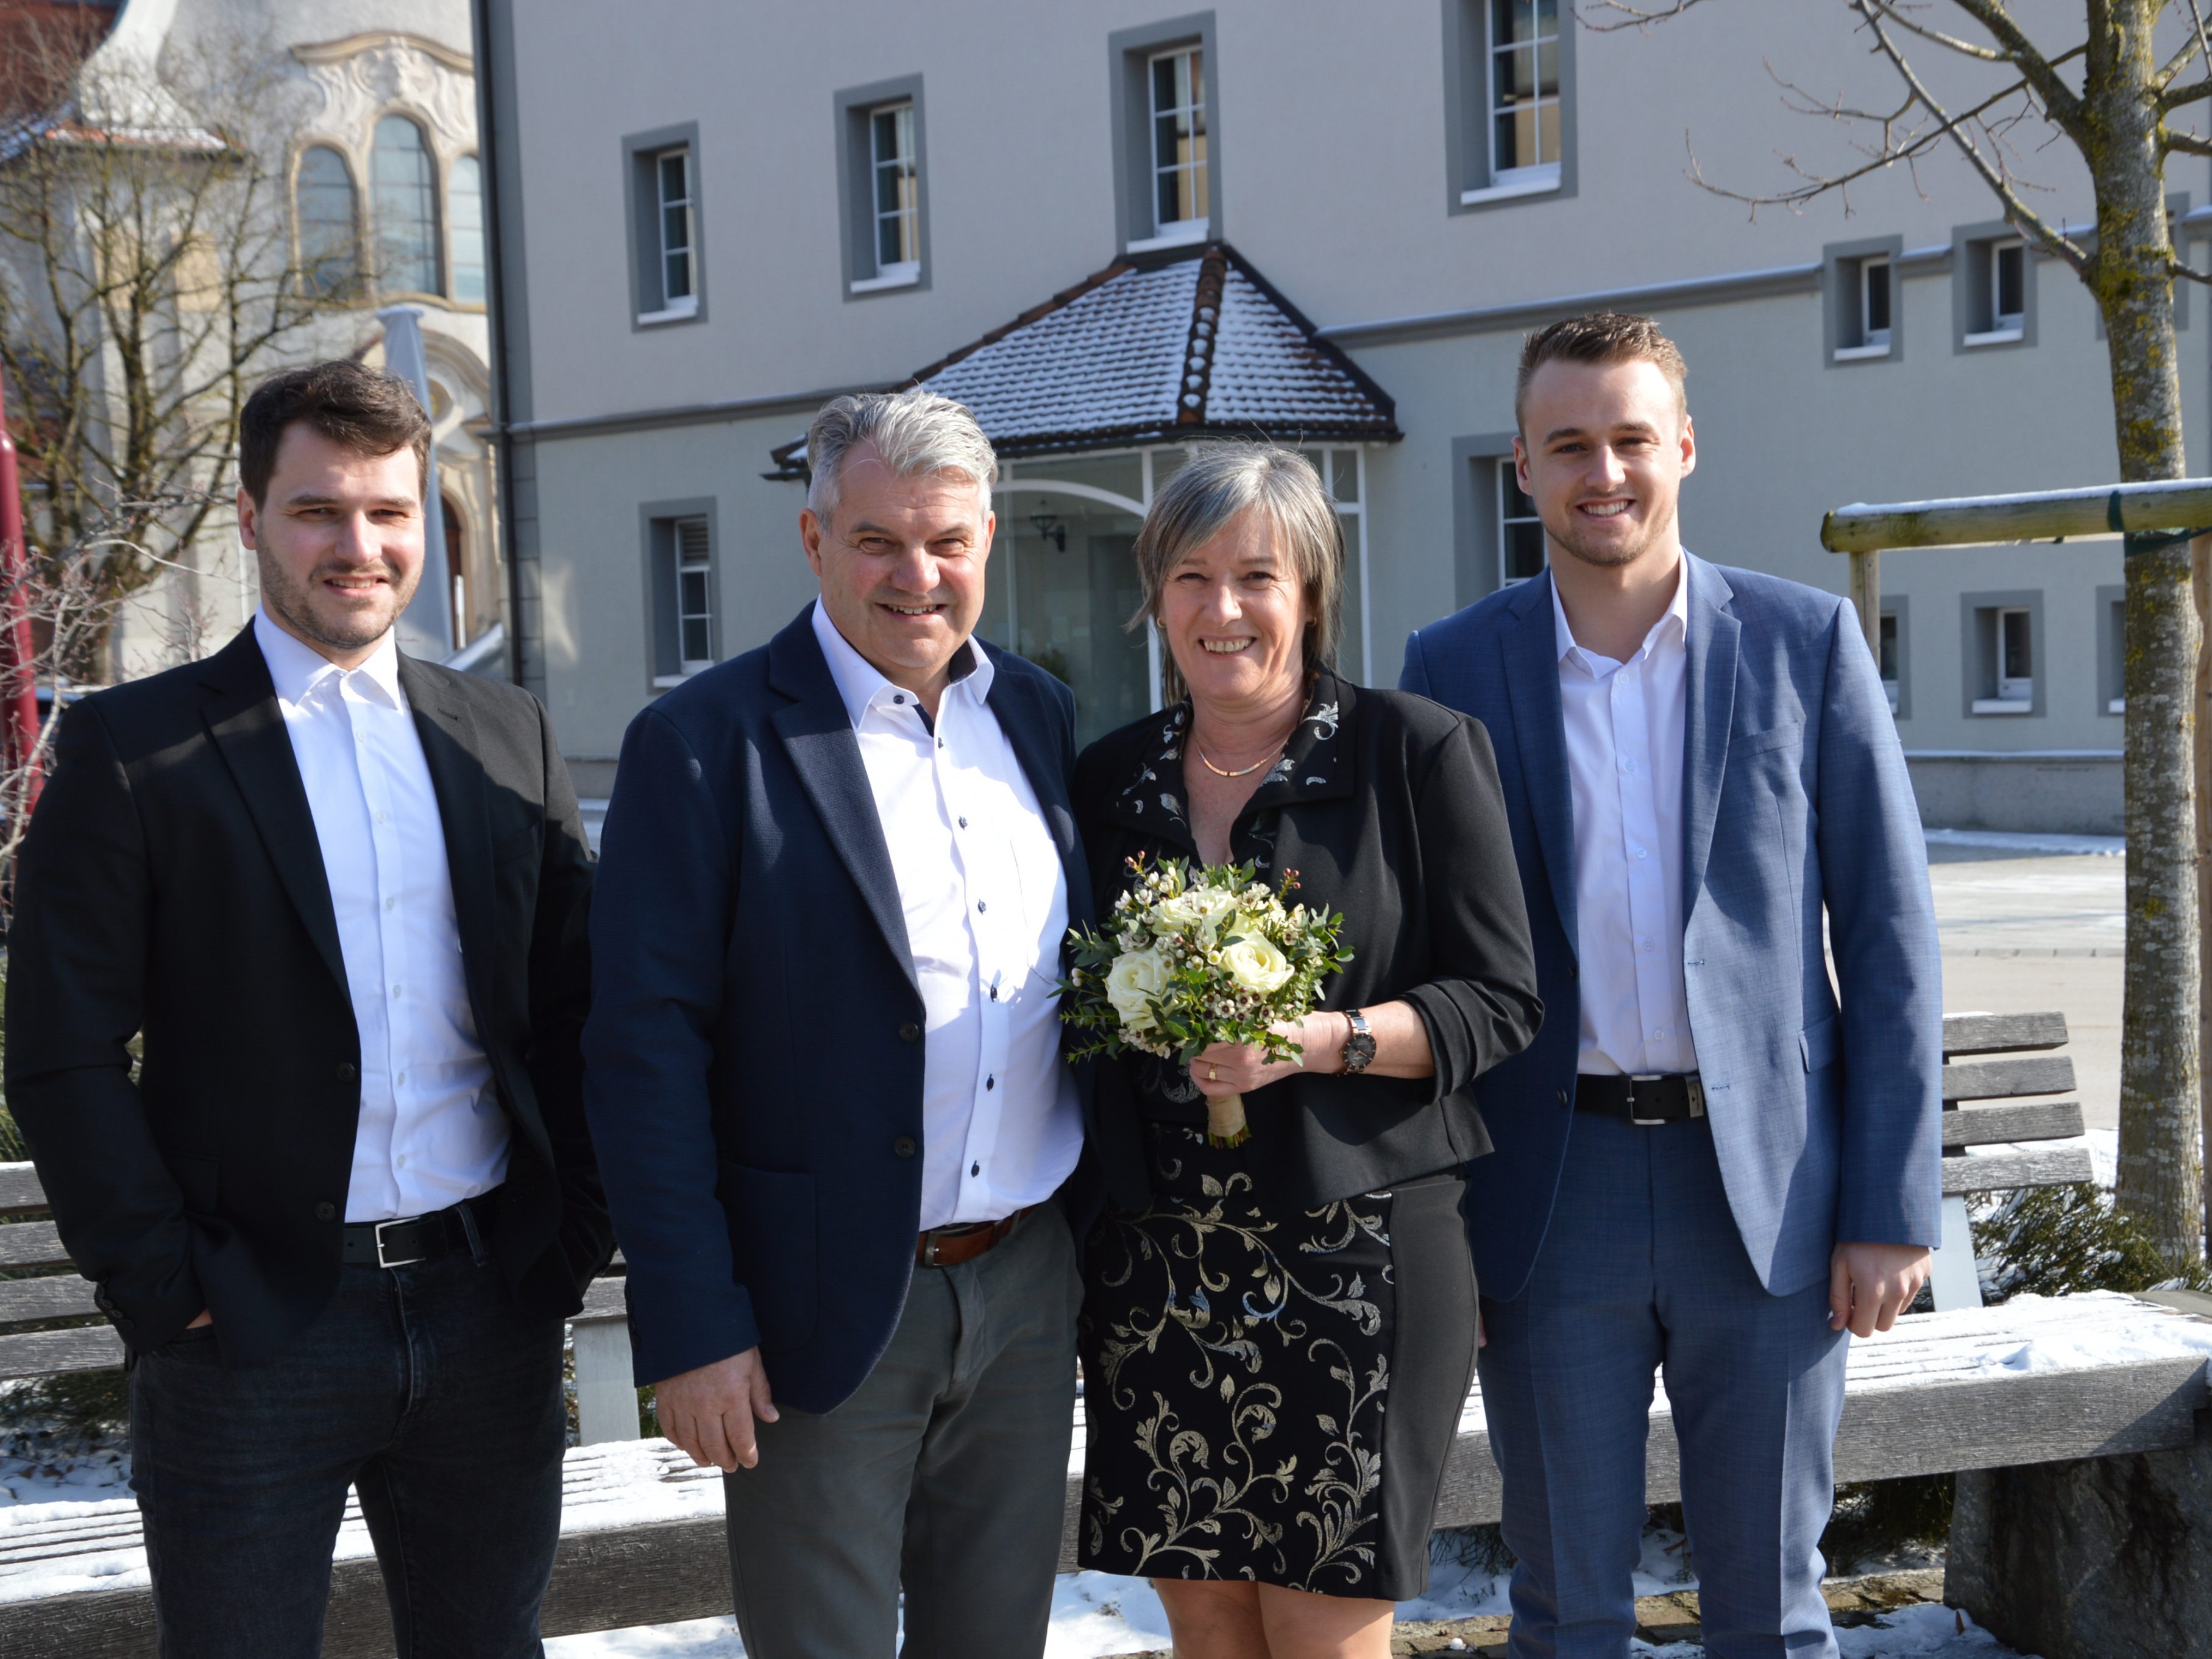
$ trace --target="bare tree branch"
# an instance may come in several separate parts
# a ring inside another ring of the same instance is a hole
[[[1703,0],[1674,0],[1664,7],[1647,8],[1625,3],[1623,0],[1595,0],[1595,6],[1577,4],[1570,7],[1573,17],[1585,30],[1595,33],[1610,33],[1632,28],[1648,33],[1652,26],[1678,17],[1701,3]],[[1602,23],[1592,21],[1590,14],[1593,9],[1618,15],[1616,20]]]
[[[2193,38],[2158,76],[2159,106],[2161,115],[2212,94],[2212,39],[2208,39],[2205,21],[2197,0],[2187,0],[2194,29]],[[2177,94],[2170,85],[2192,47],[2202,53],[2207,66],[2207,74]]]
[[[2085,46],[2051,59],[2036,46],[2009,13],[2003,0],[1952,0],[1990,33],[2036,91],[2051,118],[2078,142],[2086,140],[2082,100],[2056,72],[2058,65],[2087,49]],[[1894,17],[1897,0],[1870,0],[1877,9]],[[1869,0],[1852,0],[1863,13]],[[1899,56],[1892,50],[1893,62]]]

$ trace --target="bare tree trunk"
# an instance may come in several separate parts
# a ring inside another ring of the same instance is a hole
[[[2212,535],[2197,537],[2191,544],[2193,596],[2201,641],[2195,678],[2194,767],[2200,992],[2198,1029],[2202,1130],[2200,1147],[2212,1150],[2212,1069],[2203,1066],[2203,1056],[2212,1052],[2212,1006],[2201,995],[2204,986],[2212,982],[2207,958],[2212,958],[2212,651],[2203,647],[2204,630],[2212,616]],[[2212,1185],[2205,1185],[2205,1237],[2212,1248]]]
[[[2203,1259],[2201,1009],[2195,771],[2196,676],[2201,635],[2189,547],[2179,543],[2130,552],[2126,560],[2125,653],[2126,924],[2118,1203],[2144,1225],[2170,1264]],[[2088,161],[2098,193],[2098,231],[2090,279],[2106,321],[2121,476],[2127,482],[2184,477],[2185,467],[2160,120],[2152,86],[2158,66],[2151,40],[2157,0],[2111,0],[2091,7],[2085,89]]]

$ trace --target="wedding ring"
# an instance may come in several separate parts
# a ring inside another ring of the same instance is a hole
[[[1209,1066],[1209,1081],[1218,1081],[1218,1066]]]

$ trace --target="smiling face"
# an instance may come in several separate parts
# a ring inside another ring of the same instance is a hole
[[[944,684],[951,659],[974,630],[985,601],[985,568],[996,522],[985,489],[963,473],[942,472],[902,477],[871,448],[863,445],[848,453],[837,473],[836,501],[826,519],[809,508],[801,513],[801,536],[829,617],[844,639],[892,683],[932,701]]]
[[[411,447],[374,457],[341,446],[301,422],[284,429],[262,502],[240,489],[237,506],[241,541],[257,555],[264,607],[280,627],[343,667],[358,667],[382,641],[410,601],[422,574],[424,548],[421,464]]]
[[[1522,398],[1522,435],[1514,441],[1519,482],[1534,501],[1553,548],[1591,566],[1619,568],[1655,554],[1668,559],[1679,546],[1678,501],[1681,481],[1695,467],[1695,436],[1677,390],[1656,364],[1645,358],[1604,364],[1555,360],[1541,364]]]
[[[1184,555],[1167,573],[1158,599],[1158,616],[1170,650],[1196,705],[1228,714],[1270,710],[1303,693],[1308,607],[1302,583],[1271,514],[1257,507],[1244,510],[1209,540]]]

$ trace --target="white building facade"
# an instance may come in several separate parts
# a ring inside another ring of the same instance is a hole
[[[805,422],[829,394],[922,380],[971,401],[1006,461],[986,635],[1039,659],[1074,685],[1086,738],[1142,712],[1157,693],[1156,656],[1121,627],[1136,599],[1126,550],[1149,495],[1194,441],[1255,430],[1309,451],[1344,510],[1353,602],[1343,666],[1359,680],[1394,684],[1407,631],[1542,568],[1542,540],[1510,483],[1513,369],[1527,331],[1597,307],[1652,312],[1686,354],[1701,460],[1684,494],[1685,540],[1705,556],[1844,591],[1845,562],[1819,547],[1821,514],[1843,503],[2094,485],[2117,477],[2106,353],[2094,305],[2068,270],[2022,249],[1979,181],[1947,154],[1806,207],[1753,215],[1686,174],[1756,191],[1785,179],[1777,153],[1845,155],[1829,127],[1784,109],[1767,68],[1894,101],[1843,7],[1702,8],[1652,32],[1597,32],[1553,0],[1416,0],[1353,12],[1316,0],[1231,0],[1180,15],[1126,0],[769,9],[639,0],[611,33],[583,0],[478,0],[517,673],[548,702],[586,795],[606,793],[623,726],[659,689],[771,636],[812,592],[798,538]],[[2119,545],[2102,541],[1891,555],[1884,562],[1883,669],[1929,823],[2117,833],[2120,823]],[[2209,369],[2200,298],[2182,296],[2180,345],[2188,451],[2201,471]],[[2053,219],[2090,221],[2088,185],[2058,144],[2023,162]],[[2201,161],[2178,161],[2168,184],[2185,252],[2212,228]]]

